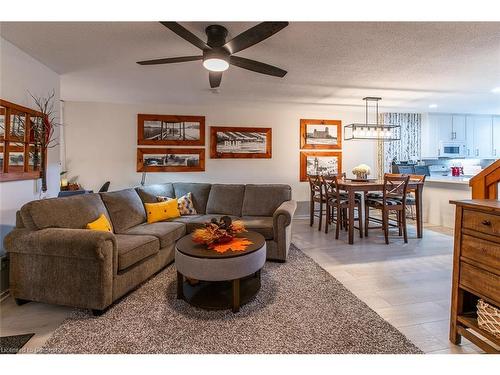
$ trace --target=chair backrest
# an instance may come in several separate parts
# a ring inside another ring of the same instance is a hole
[[[99,192],[107,192],[109,190],[110,182],[111,181],[106,181],[108,182],[105,182],[99,190]]]
[[[409,182],[415,182],[424,183],[426,178],[426,175],[410,174],[409,177]],[[412,189],[408,189],[408,192],[415,192],[416,189],[414,188],[410,188]]]
[[[337,183],[338,177],[334,175],[332,176],[322,176],[321,179],[323,184],[326,197],[327,200],[335,199],[337,201],[335,202],[340,202],[340,194],[338,186],[338,181]]]
[[[317,175],[308,175],[308,179],[310,187],[310,191],[311,197],[312,197],[318,194],[322,197],[323,197],[323,193],[321,176]]]
[[[384,177],[383,202],[385,206],[387,199],[396,199],[401,200],[403,205],[406,203],[407,188],[410,176],[406,175],[396,174],[385,174]]]

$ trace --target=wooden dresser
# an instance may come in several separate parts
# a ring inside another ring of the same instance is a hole
[[[456,208],[452,289],[450,332],[450,341],[459,345],[462,336],[489,353],[499,353],[500,339],[492,334],[481,329],[477,324],[476,305],[479,298],[496,307],[500,307],[500,201],[496,200],[474,199],[475,200],[450,201]]]

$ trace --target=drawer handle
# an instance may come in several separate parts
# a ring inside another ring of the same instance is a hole
[[[488,220],[484,220],[480,223],[486,226],[490,226],[491,224],[492,223]]]

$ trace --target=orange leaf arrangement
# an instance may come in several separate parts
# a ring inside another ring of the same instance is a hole
[[[205,224],[203,228],[196,229],[193,233],[192,238],[195,243],[203,244],[208,246],[208,248],[220,252],[224,252],[230,249],[234,251],[245,250],[246,248],[251,242],[246,239],[241,238],[235,239],[235,235],[246,231],[245,227],[242,221],[238,220],[233,221],[229,216],[224,216],[219,219],[214,218]],[[218,247],[224,244],[228,246]]]
[[[209,245],[208,244],[208,248],[214,250],[219,253],[223,253],[230,250],[235,251],[244,251],[249,245],[253,244],[253,242],[245,238],[233,238],[232,240],[226,243],[213,243]]]

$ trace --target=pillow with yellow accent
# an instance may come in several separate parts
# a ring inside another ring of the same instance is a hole
[[[94,220],[96,221],[91,222],[86,225],[86,229],[94,230],[103,231],[113,232],[112,225],[104,214],[101,214],[98,219]]]
[[[192,194],[193,193],[189,192],[183,196],[179,198],[177,198],[178,206],[179,211],[181,216],[188,215],[195,215],[198,213],[197,212],[192,201]],[[165,200],[174,199],[164,196],[158,196],[156,197],[159,202],[160,202],[167,201]]]
[[[177,200],[172,199],[161,202],[155,203],[145,203],[145,207],[147,215],[147,222],[152,223],[169,219],[179,217],[180,215],[178,208]]]

